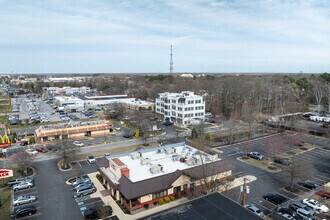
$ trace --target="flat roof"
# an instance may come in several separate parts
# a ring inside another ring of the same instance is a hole
[[[130,171],[129,179],[133,182],[136,182],[159,176],[175,172],[177,170],[183,170],[188,169],[192,167],[201,165],[203,160],[203,164],[220,160],[216,155],[212,155],[205,153],[185,144],[183,141],[182,143],[178,143],[149,149],[145,149],[122,155],[115,155],[110,159],[114,160],[119,159],[123,164],[127,165],[127,167]],[[158,173],[151,173],[150,168],[159,165],[162,167],[162,171]],[[142,155],[142,157],[134,159],[131,157],[134,155]],[[187,158],[182,163],[179,158]],[[146,165],[142,165],[143,161]]]
[[[59,100],[60,101],[80,101],[83,100],[77,97],[71,96],[72,97],[62,96],[56,96],[55,98]]]
[[[232,220],[261,220],[262,218],[256,215],[250,211],[246,209],[239,204],[221,194],[216,192],[203,197],[197,199],[179,206],[166,210],[140,219],[147,220],[164,220],[183,219],[198,220],[196,219],[211,220],[217,219]]]

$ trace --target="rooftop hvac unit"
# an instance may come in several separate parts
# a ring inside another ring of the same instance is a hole
[[[194,157],[191,157],[187,160],[187,164],[191,166],[198,164],[199,161],[198,158]]]
[[[168,148],[164,149],[167,155],[168,154],[172,154],[176,152],[176,149],[174,148]]]
[[[178,154],[174,154],[173,156],[172,154],[172,161],[174,162],[179,160],[179,155]]]
[[[131,158],[133,159],[137,159],[142,157],[142,153],[138,151],[139,152],[132,152],[130,155]]]
[[[141,158],[140,164],[143,165],[149,164],[151,160],[149,159],[151,158]]]
[[[159,164],[155,164],[157,165],[152,165],[150,168],[150,172],[153,174],[161,173],[163,170],[163,166]]]

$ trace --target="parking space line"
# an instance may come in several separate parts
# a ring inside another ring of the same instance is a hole
[[[280,194],[277,190],[276,193],[288,199],[289,200],[291,200],[291,198],[287,196],[282,194],[281,192]]]
[[[330,178],[330,177],[326,177],[322,175],[316,174],[314,175],[318,177],[317,178],[321,179],[325,182],[328,182]]]
[[[81,168],[82,166],[78,160],[77,163]]]

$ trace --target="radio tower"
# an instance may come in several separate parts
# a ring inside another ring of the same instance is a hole
[[[171,48],[170,59],[170,74],[174,73],[173,72],[173,63],[172,56],[173,58],[172,50],[172,46],[171,44]]]

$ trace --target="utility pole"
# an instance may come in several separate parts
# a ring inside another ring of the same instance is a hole
[[[173,57],[172,48],[172,44],[171,46],[170,49],[171,47],[170,56],[170,74],[174,73],[173,72]]]
[[[244,208],[246,197],[247,192],[246,181],[246,177],[244,177],[243,191],[242,202],[241,200],[241,204]]]

